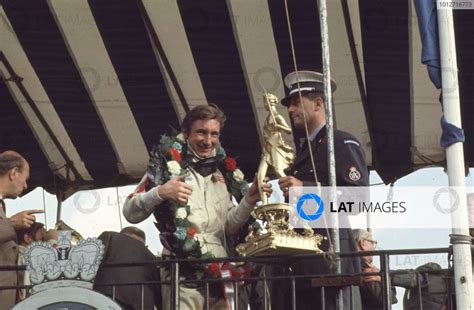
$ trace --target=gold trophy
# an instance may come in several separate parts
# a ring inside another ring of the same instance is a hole
[[[305,229],[303,234],[296,233],[289,223],[290,209],[292,206],[287,203],[273,203],[269,204],[267,195],[262,191],[261,186],[264,182],[268,172],[270,172],[270,176],[278,178],[285,176],[285,169],[291,165],[294,159],[295,155],[293,148],[286,143],[283,138],[283,134],[292,135],[292,130],[283,117],[275,108],[279,101],[277,97],[268,93],[264,93],[264,104],[266,109],[269,113],[264,123],[263,132],[264,140],[264,145],[256,179],[260,192],[260,197],[263,204],[255,209],[254,212],[257,219],[263,222],[263,228],[256,231],[251,227],[249,233],[245,239],[246,242],[238,245],[236,249],[239,254],[243,256],[249,256],[322,252],[319,248],[323,239],[319,234],[314,235],[313,230],[309,227]]]

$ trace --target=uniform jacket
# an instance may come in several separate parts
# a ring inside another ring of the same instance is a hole
[[[351,135],[342,131],[334,131],[334,142],[336,166],[336,185],[341,186],[368,186],[369,180],[364,154],[359,142]],[[313,275],[335,274],[335,272],[324,259],[319,260],[306,260],[294,263],[289,266],[282,266],[268,269],[267,276],[276,275]],[[327,186],[329,182],[326,127],[323,127],[311,143],[318,180],[322,186]],[[316,186],[310,155],[307,146],[303,145],[296,155],[294,163],[287,172],[288,175],[293,176],[302,181],[304,186]],[[311,280],[298,280],[296,284],[296,309],[321,309],[321,289],[312,287]],[[291,309],[291,287],[288,281],[275,281],[271,286],[272,309]],[[350,229],[339,229],[341,252],[357,252],[358,250]],[[359,257],[341,259],[341,265],[342,273],[359,273],[361,269]],[[336,309],[335,298],[338,288],[325,288],[325,307],[329,310]],[[346,287],[343,294],[344,309],[359,309],[360,296],[354,296],[355,304],[351,302],[350,293]],[[314,229],[315,233],[329,237],[325,229]],[[330,243],[326,241],[321,246],[322,251],[327,251]],[[348,220],[347,217],[338,220]]]
[[[4,211],[4,204],[3,200],[0,200],[0,266],[15,266],[17,263],[18,248],[15,230],[11,224]],[[11,309],[15,303],[16,297],[16,290],[0,290],[0,309]],[[15,286],[18,282],[17,271],[0,271],[0,286]]]
[[[337,186],[369,186],[369,176],[365,160],[365,155],[361,146],[357,139],[349,133],[342,131],[334,130],[334,142],[336,166],[336,182]],[[328,159],[327,154],[328,145],[326,127],[323,127],[311,143],[317,172],[318,180],[323,186],[329,185]],[[296,177],[304,182],[305,186],[314,186],[315,184],[312,165],[310,161],[310,153],[304,144],[298,153],[294,162],[290,170],[290,174]]]
[[[348,133],[338,130],[334,130],[334,143],[336,167],[336,182],[337,186],[369,186],[369,176],[362,147],[355,137]],[[327,154],[328,145],[326,127],[324,126],[313,140],[311,144],[318,180],[323,187],[329,185],[328,159]],[[308,148],[304,144],[301,149],[297,154],[294,163],[290,169],[289,174],[304,182],[304,186],[316,186],[314,178],[313,169]],[[339,229],[341,252],[357,252],[358,250],[350,229]],[[302,262],[296,269],[303,273],[311,273],[324,274],[331,273],[326,264],[315,264],[311,262]],[[347,273],[360,272],[360,262],[358,258],[345,258],[341,260],[342,273]],[[318,229],[315,232],[327,237],[326,229]],[[329,247],[329,242],[322,243],[322,250],[327,251]],[[343,218],[339,220],[349,220]]]

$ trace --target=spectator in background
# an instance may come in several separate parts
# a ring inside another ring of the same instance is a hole
[[[363,310],[370,310],[383,309],[383,292],[381,278],[379,275],[368,275],[362,277],[362,283],[359,285]],[[399,274],[391,276],[391,303],[393,304],[397,303],[395,286],[398,286],[406,288],[414,288],[417,284],[416,274],[411,270],[406,270],[407,274]],[[377,241],[373,239],[372,235],[369,231],[361,229],[353,229],[353,235],[358,247],[358,251],[374,251],[377,245]],[[373,273],[380,272],[380,269],[373,264],[373,256],[364,256],[361,260],[361,268],[363,273]]]
[[[54,245],[57,244],[57,234],[56,230],[52,229],[47,232],[45,228],[43,223],[35,222],[29,228],[17,230],[18,250],[18,258],[17,263],[20,267],[27,264],[26,253],[27,247],[36,241],[38,242],[40,241],[49,242]],[[29,274],[26,270],[19,272],[19,285],[27,286],[31,284]],[[24,300],[27,296],[27,290],[22,288],[19,292],[19,300]]]
[[[16,199],[27,187],[27,181],[29,177],[30,171],[29,165],[25,158],[15,151],[6,151],[0,154],[0,266],[13,266],[17,264],[18,248],[15,230],[30,227],[35,221],[34,213],[40,213],[44,211],[40,210],[29,210],[20,212],[9,218],[6,217],[6,205],[3,199]],[[11,289],[7,290],[0,289],[0,309],[11,309],[16,300],[16,291]],[[2,271],[0,274],[0,286],[14,286],[18,284],[18,275],[16,271]]]
[[[105,248],[103,260],[94,282],[94,290],[111,297],[113,296],[113,286],[108,284],[133,283],[144,283],[152,281],[160,281],[159,268],[154,265],[137,266],[129,267],[107,267],[102,265],[112,263],[133,263],[156,262],[157,258],[149,251],[145,245],[146,240],[145,233],[141,230],[135,227],[124,227],[120,233],[114,232],[104,232],[98,237],[104,244]],[[115,286],[115,298],[125,310],[140,309],[154,309],[155,305],[157,309],[161,309],[161,291],[160,284],[143,284],[143,302],[142,299],[142,284],[134,284],[132,285],[121,285]]]
[[[419,278],[420,288],[418,284],[412,288],[405,291],[403,303],[403,310],[416,310],[420,309],[427,310],[443,310],[448,309],[447,304],[449,292],[448,289],[449,285],[448,284],[450,277],[443,274],[441,266],[436,263],[430,262],[417,267],[415,270]]]

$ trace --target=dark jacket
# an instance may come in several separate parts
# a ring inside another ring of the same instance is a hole
[[[383,296],[384,292],[381,281],[375,281],[367,282],[363,281],[359,286],[361,298],[362,310],[383,310]],[[396,290],[392,282],[391,289],[391,304],[396,304],[398,301],[396,297]],[[362,270],[371,266],[362,260],[361,266]]]
[[[344,131],[334,130],[334,142],[336,166],[336,182],[337,186],[369,186],[369,175],[365,160],[365,155],[362,147],[357,139],[352,135]],[[329,180],[328,159],[327,155],[328,145],[326,127],[323,127],[311,143],[317,172],[318,180],[323,186],[329,185]],[[290,174],[303,181],[305,186],[315,186],[312,165],[310,161],[310,154],[305,142],[298,153],[293,164],[290,169]],[[360,173],[359,178],[357,178],[353,168]]]
[[[369,175],[362,146],[351,134],[341,131],[334,131],[334,138],[336,169],[336,186],[369,186]],[[329,185],[328,158],[327,153],[328,145],[327,140],[326,127],[323,127],[311,143],[318,179],[322,186]],[[288,274],[304,275],[315,274],[321,275],[328,274],[334,274],[335,272],[324,259],[319,260],[308,260],[296,263],[290,266],[269,269],[273,275]],[[287,174],[295,177],[303,182],[304,186],[316,186],[308,148],[304,146],[297,153],[294,163]],[[321,297],[320,289],[311,286],[311,280],[299,280],[296,284],[296,303],[297,309],[320,309]],[[291,306],[290,302],[291,298],[290,288],[287,281],[278,281],[271,284],[272,296],[272,309],[289,309]],[[358,250],[350,229],[339,229],[341,252],[357,252]],[[360,261],[358,257],[346,258],[341,260],[342,273],[360,273]],[[335,296],[338,289],[326,288],[325,293],[325,301],[326,309],[335,309]],[[350,304],[350,291],[344,291],[344,305]],[[316,233],[329,237],[325,229],[314,229]],[[326,252],[329,248],[329,241],[322,243],[321,249]]]
[[[362,310],[383,310],[383,296],[382,283],[378,281],[373,282],[363,282],[359,285],[360,290],[362,306]],[[391,304],[396,304],[398,301],[396,295],[396,286],[405,288],[408,291],[417,287],[418,284],[416,271],[409,269],[398,269],[396,274],[391,275]],[[362,264],[362,269],[369,267],[362,262]]]
[[[334,143],[336,167],[336,186],[369,186],[369,175],[365,160],[365,156],[362,147],[355,137],[348,133],[337,130],[334,133]],[[328,148],[326,127],[323,127],[311,143],[318,180],[322,186],[329,186],[328,158],[327,153]],[[288,174],[292,175],[303,182],[304,186],[316,186],[312,165],[308,148],[303,145],[302,151],[298,152],[294,162]],[[353,238],[351,229],[339,229],[340,246],[341,252],[357,252],[358,250],[356,243]],[[296,269],[303,274],[313,273],[318,274],[323,274],[334,273],[329,268],[327,264],[317,264],[307,261],[298,265]],[[360,272],[360,260],[357,258],[345,258],[341,260],[342,273],[349,273]],[[315,233],[318,233],[329,238],[325,229],[315,229]],[[329,242],[325,241],[320,248],[324,251],[328,251],[329,247]],[[340,217],[340,221],[343,220],[348,221],[348,219]]]
[[[131,267],[102,267],[106,263],[127,263],[151,261],[156,261],[157,259],[142,243],[124,234],[113,232],[104,232],[98,238],[104,243],[105,247],[104,257],[94,282],[94,290],[102,293],[112,298],[113,292],[112,286],[102,286],[99,284],[116,283],[140,283],[160,280],[159,269],[155,266],[151,265]],[[141,309],[141,285],[115,286],[115,299],[126,309]],[[144,286],[144,309],[152,309],[155,304],[157,309],[161,309],[161,292],[160,285],[148,284]]]
[[[424,310],[439,310],[444,308],[448,301],[447,297],[450,293],[448,289],[449,278],[441,274],[429,273],[435,271],[441,271],[442,269],[440,265],[433,262],[429,262],[416,268],[415,271],[419,273],[421,287],[414,287],[405,291],[404,300],[404,309],[411,310],[420,309],[420,298]]]
[[[359,285],[361,297],[362,305],[362,310],[384,310],[383,303],[383,296],[382,283],[379,281],[374,281],[372,282],[364,282]],[[394,286],[391,286],[391,300],[392,298],[391,304],[396,304],[398,301],[396,297],[396,290]]]

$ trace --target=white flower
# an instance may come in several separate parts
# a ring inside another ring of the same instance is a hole
[[[244,176],[243,172],[239,169],[236,169],[233,173],[233,177],[235,181],[240,182],[241,182],[244,180]]]
[[[177,140],[181,142],[185,142],[185,141],[184,137],[182,133],[181,133],[176,136],[176,140]]]
[[[167,164],[168,169],[169,173],[173,176],[176,176],[180,174],[181,172],[181,168],[180,164],[176,161],[172,160],[173,161],[168,161]]]
[[[187,216],[188,215],[186,209],[182,207],[176,210],[176,214],[175,217],[179,219],[185,219]]]

